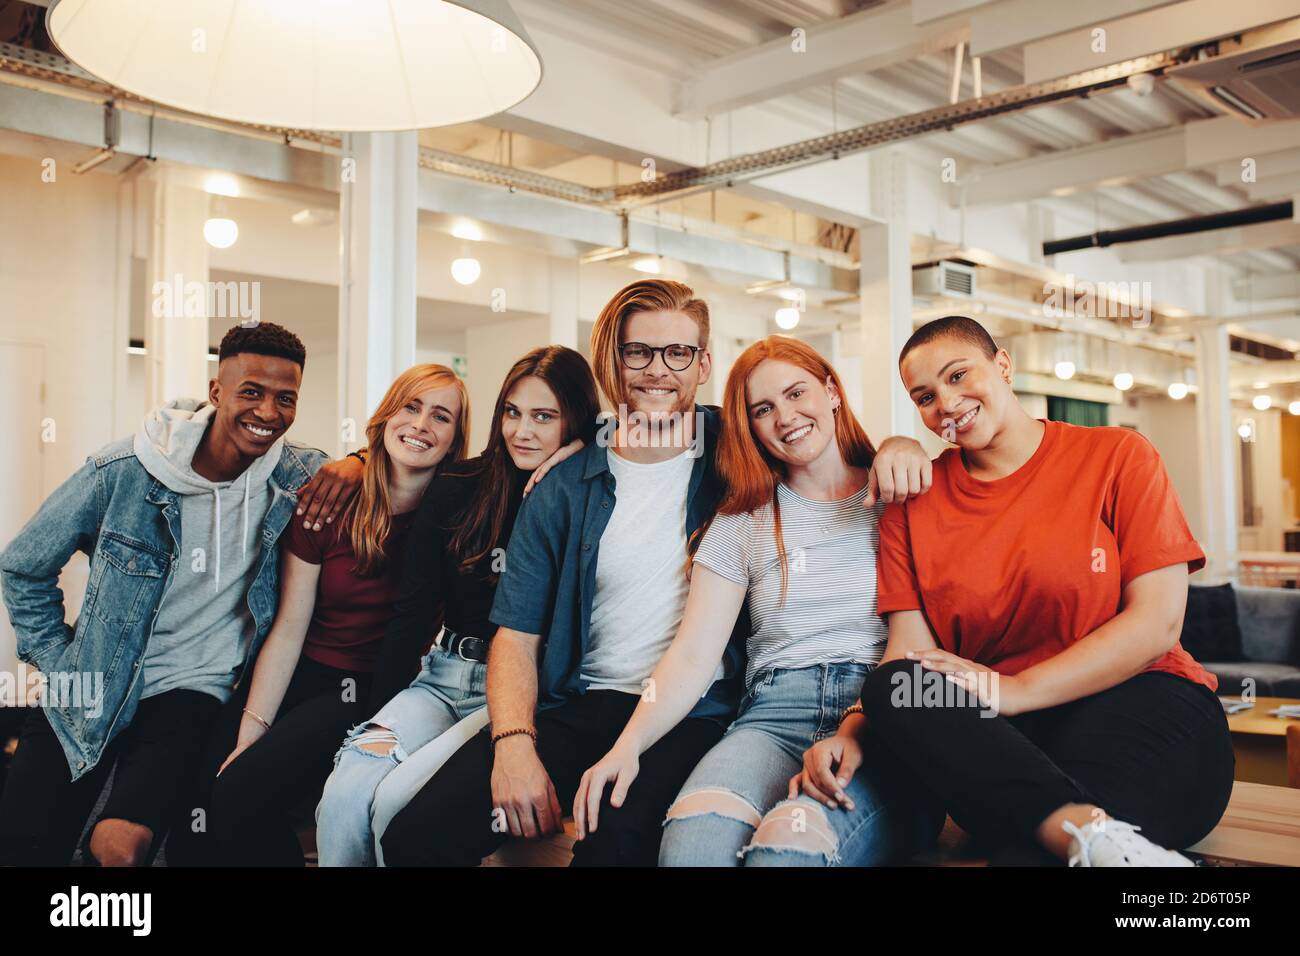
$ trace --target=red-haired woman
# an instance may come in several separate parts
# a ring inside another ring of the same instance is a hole
[[[639,770],[639,757],[682,717],[710,684],[737,616],[747,600],[751,623],[745,696],[735,722],[695,768],[668,812],[659,858],[660,865],[867,865],[890,862],[933,839],[944,817],[918,796],[911,775],[882,760],[874,772],[859,773],[847,790],[855,804],[875,811],[843,827],[849,816],[783,802],[808,746],[833,733],[884,649],[888,634],[876,611],[875,571],[880,505],[868,505],[874,447],[846,403],[837,373],[812,347],[793,338],[773,336],[752,345],[739,356],[726,382],[718,466],[728,490],[695,554],[690,593],[678,634],[656,668],[636,712],[611,751],[585,774],[573,806],[579,834],[598,828],[598,808],[605,785],[612,782],[611,804],[618,807]],[[926,470],[929,464],[918,444],[910,467]]]
[[[289,815],[295,806],[319,791],[330,769],[329,758],[342,734],[359,719],[398,590],[403,550],[422,497],[441,464],[465,458],[470,403],[463,381],[447,366],[423,363],[406,370],[392,384],[366,426],[368,453],[360,489],[339,519],[317,533],[291,521],[282,539],[279,608],[243,694],[237,692],[213,732],[193,807],[203,815],[175,823],[166,853],[171,864],[221,863],[302,865],[303,858]]]

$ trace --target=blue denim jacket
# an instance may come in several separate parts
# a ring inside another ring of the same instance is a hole
[[[521,508],[507,548],[505,567],[498,584],[490,619],[497,626],[544,636],[539,672],[538,707],[545,710],[586,691],[587,683],[580,678],[581,663],[588,647],[599,542],[614,508],[616,483],[608,464],[608,448],[594,443],[558,466],[532,491]],[[714,514],[723,490],[714,462],[722,417],[716,408],[696,405],[696,412],[704,415],[703,453],[695,460],[688,488],[686,535],[690,538]],[[741,611],[723,657],[724,672],[688,715],[730,724],[743,693],[744,655],[750,629],[747,604]]]
[[[131,722],[140,699],[142,662],[158,610],[177,564],[180,535],[179,497],[149,474],[134,455],[132,437],[103,447],[51,495],[0,556],[0,585],[17,639],[18,657],[47,675],[69,673],[102,675],[102,699],[46,700],[45,710],[76,780],[96,766],[107,744]],[[270,481],[271,499],[261,530],[261,555],[246,598],[257,629],[244,664],[254,659],[272,623],[278,601],[278,538],[296,509],[296,492],[328,458],[323,452],[285,443]],[[82,609],[74,626],[68,627],[58,576],[75,549],[90,554],[89,577]]]

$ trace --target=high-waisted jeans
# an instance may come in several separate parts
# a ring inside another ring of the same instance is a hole
[[[801,769],[804,752],[815,742],[836,733],[842,711],[856,701],[871,666],[858,663],[832,663],[801,668],[760,671],[741,704],[738,716],[723,737],[701,760],[683,786],[667,818],[659,855],[660,866],[866,866],[895,862],[931,844],[943,825],[944,813],[906,769],[883,748],[868,742],[864,763],[844,790],[855,803],[855,811],[832,810],[804,796],[794,801],[786,800],[790,778]]]
[[[369,720],[352,728],[335,758],[334,769],[327,781],[316,813],[319,866],[374,866],[384,863],[377,848],[387,825],[455,751],[486,725],[486,664],[462,659],[435,647],[424,657],[418,677]],[[390,743],[387,754],[364,749],[366,743]]]

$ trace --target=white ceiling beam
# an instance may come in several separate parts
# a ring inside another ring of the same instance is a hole
[[[1003,0],[995,5],[978,9],[970,15],[972,55],[981,56],[1096,24],[1166,5],[1175,0],[1089,0],[1083,3],[1047,2],[1040,0]]]
[[[1244,164],[1246,157],[1254,160],[1251,170],[1251,174],[1255,182],[1281,178],[1300,173],[1300,150],[1286,152],[1278,152],[1261,155],[1257,153],[1222,162],[1215,169],[1216,182],[1221,186],[1240,187],[1249,183],[1242,177],[1247,168]]]
[[[807,30],[805,52],[795,52],[789,35],[709,64],[698,76],[682,84],[676,116],[681,119],[701,119],[821,84],[843,76],[869,72],[936,50],[952,47],[968,38],[966,24],[943,20],[919,26],[913,23],[908,3],[896,3],[870,9]]]
[[[980,7],[988,6],[997,0],[912,0],[912,17],[914,22],[919,24],[964,13]]]
[[[1232,288],[1232,294],[1235,299],[1246,301],[1262,301],[1300,297],[1300,272],[1291,274],[1257,275],[1234,281]]]
[[[1263,249],[1300,245],[1300,221],[1275,221],[1181,236],[1118,244],[1113,247],[1123,262],[1172,261],[1199,256],[1213,255],[1222,256]]]
[[[1203,42],[1300,15],[1300,0],[1254,0],[1230,3],[1223,0],[1186,0],[1175,4],[1143,4],[1160,7],[1109,21],[1105,17],[1091,16],[1082,28],[1026,44],[1024,48],[1024,79],[1026,83],[1035,83],[1182,46]],[[1105,32],[1105,52],[1094,52],[1092,31],[1095,25],[1103,25]],[[1101,4],[1078,4],[1079,9],[1093,15]],[[977,33],[976,18],[972,18],[972,38]],[[1042,4],[1055,10],[1056,4]]]
[[[1277,177],[1251,184],[1244,184],[1244,188],[1252,201],[1279,201],[1290,198],[1300,192],[1300,173],[1296,173],[1289,176]]]
[[[1186,123],[1187,166],[1195,168],[1233,162],[1240,164],[1243,158],[1254,157],[1258,158],[1269,153],[1300,148],[1300,120],[1281,121],[1252,127],[1232,117],[1225,116]]]
[[[1183,129],[1179,127],[1058,152],[975,171],[950,188],[950,204],[956,205],[963,201],[969,206],[1020,201],[1051,195],[1066,196],[1104,186],[1125,185],[1144,179],[1184,169],[1185,153]]]

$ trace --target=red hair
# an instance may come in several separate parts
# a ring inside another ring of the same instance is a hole
[[[787,567],[776,488],[786,475],[785,465],[772,456],[755,436],[750,419],[747,397],[747,383],[752,372],[765,360],[783,361],[805,370],[823,385],[829,380],[842,400],[837,410],[834,435],[839,452],[846,465],[870,468],[876,451],[845,399],[844,387],[836,371],[816,350],[801,340],[785,336],[773,335],[756,342],[743,351],[732,366],[726,382],[723,400],[723,425],[717,451],[717,467],[726,489],[717,510],[720,515],[752,512],[771,502],[775,523],[774,531],[782,577],[782,602],[786,591]]]

